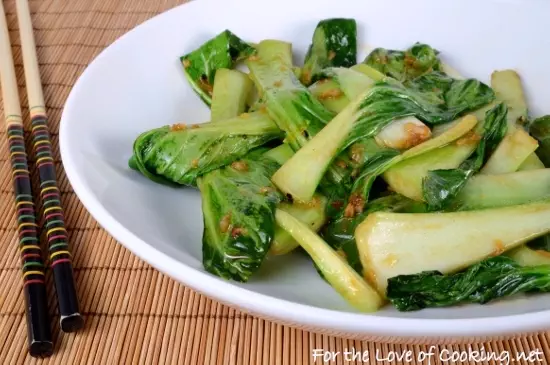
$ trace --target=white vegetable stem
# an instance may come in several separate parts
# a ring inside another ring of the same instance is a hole
[[[516,129],[511,133],[507,134],[492,154],[480,172],[482,174],[500,174],[518,170],[525,160],[538,148],[538,144],[537,140],[530,136],[527,132],[522,129]]]
[[[523,205],[475,211],[444,213],[434,213],[414,214],[377,212],[369,215],[358,227],[355,233],[361,261],[367,277],[371,278],[381,292],[385,292],[389,278],[404,274],[416,274],[424,271],[437,270],[445,274],[460,270],[493,255],[498,255],[521,244],[550,232],[550,201]]]
[[[373,312],[379,309],[384,303],[384,301],[374,288],[371,287],[355,270],[351,268],[343,258],[339,255],[325,242],[314,232],[293,216],[281,210],[277,209],[275,215],[276,221],[279,226],[292,235],[292,236],[310,256],[331,286],[351,305],[361,311],[366,312]]]
[[[286,194],[290,194],[294,199],[303,202],[307,202],[311,200],[319,182],[350,132],[357,117],[356,112],[359,105],[370,90],[366,90],[363,94],[352,102],[305,145],[296,152],[293,157],[286,162],[272,177],[272,181],[280,190]]]

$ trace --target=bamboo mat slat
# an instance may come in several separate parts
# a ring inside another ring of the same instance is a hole
[[[418,353],[429,352],[431,345],[399,345],[367,342],[311,333],[250,316],[211,300],[166,277],[133,255],[109,236],[85,210],[76,197],[64,173],[58,150],[58,127],[63,106],[73,84],[97,54],[124,33],[157,14],[180,4],[186,0],[30,0],[30,4],[46,103],[49,115],[59,181],[74,258],[75,274],[82,311],[85,317],[85,330],[76,334],[64,334],[59,331],[51,273],[47,278],[49,299],[55,345],[54,356],[40,361],[26,354],[26,326],[24,313],[12,188],[5,133],[0,132],[0,242],[3,254],[0,259],[0,364],[243,364],[270,364],[293,365],[318,364],[450,364],[454,362],[439,362],[439,355],[448,351],[482,351],[498,353],[507,352],[514,356],[521,351],[541,350],[540,360],[550,357],[549,332],[510,340],[467,345],[439,345],[433,347],[434,356],[418,362]],[[4,1],[10,30],[26,130],[30,130],[19,37],[14,0]],[[338,353],[333,361],[313,360],[312,353],[315,348]],[[390,359],[391,354],[402,354],[411,351],[414,361]],[[463,364],[499,364],[499,361],[454,361]],[[31,160],[31,172],[37,190],[38,174]],[[514,361],[508,363],[543,364],[547,361]],[[347,361],[343,351],[352,350],[354,359]],[[27,145],[31,143],[30,134],[26,132]],[[129,290],[121,290],[120,283],[124,283]]]

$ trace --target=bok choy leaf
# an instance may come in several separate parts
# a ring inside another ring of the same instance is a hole
[[[197,49],[187,54],[179,57],[184,69],[185,76],[194,90],[204,103],[210,106],[212,101],[213,87],[217,70],[224,68],[230,69],[239,61],[254,54],[255,50],[253,47],[228,30],[226,30],[209,40]]]
[[[261,112],[257,112],[246,115],[217,122],[206,123],[190,126],[179,124],[158,128],[143,133],[134,141],[133,154],[129,163],[130,167],[141,172],[145,176],[155,181],[182,185],[195,186],[197,177],[221,167],[227,165],[244,156],[253,149],[269,142],[283,137],[281,131],[271,120],[268,116]]]
[[[396,276],[388,280],[387,297],[396,308],[401,311],[413,311],[425,308],[444,307],[467,303],[475,303],[484,304],[505,297],[521,293],[550,292],[550,265],[544,265],[527,267],[521,266],[513,260],[505,256],[497,256],[480,262],[473,265],[461,272],[445,275],[437,271],[425,271],[417,274]]]
[[[504,103],[500,103],[487,112],[483,128],[481,139],[474,153],[456,169],[438,170],[430,171],[423,181],[423,191],[424,199],[430,210],[442,210],[458,195],[466,183],[475,173],[479,171],[484,164],[506,134],[507,128],[507,107]]]
[[[252,152],[242,159],[234,162],[230,165],[210,172],[197,180],[201,194],[204,225],[203,240],[203,264],[206,270],[218,276],[236,281],[245,282],[259,269],[270,248],[275,231],[275,209],[284,197],[271,183],[270,178],[279,165],[276,161],[264,155],[264,148]]]
[[[335,18],[321,20],[317,25],[313,37],[312,42],[307,51],[301,74],[301,82],[307,86],[316,81],[319,74],[323,69],[330,67],[351,67],[357,63],[357,25],[355,19]]]

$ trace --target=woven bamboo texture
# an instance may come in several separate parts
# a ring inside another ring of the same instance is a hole
[[[431,360],[417,361],[420,351],[429,352],[430,345],[392,345],[345,339],[312,333],[249,316],[202,296],[161,274],[133,255],[107,234],[86,211],[75,195],[64,173],[58,150],[58,127],[63,105],[75,81],[97,54],[124,33],[153,16],[186,1],[175,0],[30,0],[30,4],[47,108],[49,114],[58,175],[73,254],[78,293],[86,323],[83,331],[76,334],[59,333],[51,273],[47,277],[55,345],[55,354],[49,359],[32,359],[26,353],[26,330],[12,188],[5,132],[0,132],[0,243],[3,254],[0,258],[0,364],[215,364],[361,364],[365,363],[404,364],[451,364],[437,361],[445,351],[468,351],[468,345],[435,346],[435,353]],[[506,352],[512,357],[521,352],[540,351],[539,359],[550,357],[549,333],[543,333],[508,341],[499,341],[470,345],[471,349],[499,354]],[[30,131],[19,37],[14,1],[3,1],[7,12],[26,129]],[[338,352],[333,361],[313,360],[313,349]],[[391,354],[402,354],[412,350],[413,361],[390,361]],[[354,354],[368,352],[370,356],[348,361],[344,351],[353,349]],[[492,364],[500,361],[454,361],[453,363]],[[31,160],[31,174],[37,191],[38,175]],[[512,361],[516,364],[526,363],[537,364],[547,363],[532,357],[532,361]],[[31,143],[30,134],[26,133],[27,145]]]

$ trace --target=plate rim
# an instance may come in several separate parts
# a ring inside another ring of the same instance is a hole
[[[463,318],[458,319],[386,317],[363,313],[356,313],[327,309],[282,299],[237,286],[230,282],[189,266],[173,258],[149,244],[130,231],[110,214],[93,192],[89,188],[78,172],[77,164],[71,156],[68,127],[71,120],[77,119],[72,111],[75,100],[96,66],[97,61],[107,56],[111,50],[135,32],[154,25],[170,14],[191,7],[223,6],[227,6],[231,1],[215,0],[192,0],[156,15],[129,30],[101,51],[88,65],[75,82],[64,105],[59,124],[59,145],[61,161],[70,184],[80,202],[99,225],[121,245],[157,270],[184,285],[215,300],[235,307],[240,310],[286,323],[291,323],[335,331],[365,335],[390,336],[415,338],[420,337],[463,337],[496,336],[512,333],[520,333],[544,330],[550,328],[550,309],[541,311],[495,317]]]

